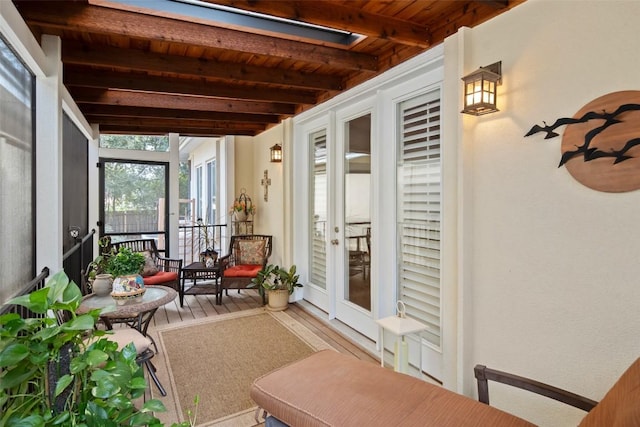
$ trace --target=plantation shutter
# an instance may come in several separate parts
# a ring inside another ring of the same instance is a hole
[[[440,91],[437,90],[400,103],[398,109],[399,116],[398,199],[399,279],[398,296],[405,304],[408,315],[428,325],[429,329],[421,335],[436,348],[441,347],[440,272],[441,179],[440,122]]]
[[[310,279],[312,283],[326,289],[326,241],[327,207],[327,186],[326,163],[327,158],[326,135],[326,130],[322,130],[309,135],[311,150],[311,169],[313,173],[311,186],[312,190],[312,201],[311,212],[314,214],[311,222],[311,236],[310,240],[311,244]]]

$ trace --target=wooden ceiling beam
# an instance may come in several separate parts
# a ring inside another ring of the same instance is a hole
[[[254,113],[288,115],[294,115],[295,107],[289,104],[266,102],[238,101],[204,97],[161,94],[142,92],[114,90],[105,90],[93,88],[83,88],[71,87],[69,90],[74,100],[79,104],[85,103],[128,106],[133,107],[148,107],[190,110],[211,111],[237,113]]]
[[[85,118],[91,123],[99,123],[100,126],[107,125],[138,126],[161,127],[165,126],[183,129],[187,128],[194,129],[225,129],[228,131],[235,131],[240,130],[257,132],[262,131],[266,128],[266,124],[252,123],[239,123],[211,120],[166,119],[132,118],[113,117],[103,116],[93,116],[89,115]]]
[[[280,116],[276,115],[262,114],[201,111],[170,109],[143,107],[132,107],[116,105],[81,104],[81,111],[86,116],[91,116],[97,118],[105,116],[128,118],[168,118],[181,119],[204,120],[211,120],[233,122],[262,123],[275,124],[280,121]]]
[[[160,126],[154,127],[143,125],[126,126],[124,125],[106,125],[98,127],[101,134],[134,134],[153,135],[175,133],[186,136],[201,136],[216,137],[230,135],[255,136],[258,132],[243,130],[238,130],[230,131],[227,129],[217,129],[211,128],[207,129],[195,128],[177,128],[173,126]]]
[[[377,57],[361,53],[313,44],[273,37],[215,26],[189,22],[181,20],[87,4],[59,1],[20,1],[15,4],[27,22],[47,28],[87,32],[95,34],[128,36],[133,38],[227,50],[277,58],[343,67],[352,70],[377,71]]]
[[[509,7],[509,0],[475,0],[480,2],[485,3],[497,9],[503,9]]]
[[[327,0],[301,1],[262,0],[203,0],[212,4],[219,4],[287,19],[309,23],[381,39],[387,39],[402,44],[426,48],[431,46],[431,34],[426,27],[412,22],[367,12],[358,8],[346,6]]]
[[[183,94],[236,99],[280,102],[296,104],[313,104],[317,101],[315,93],[309,91],[293,90],[284,91],[276,88],[249,88],[237,85],[212,82],[201,79],[184,79],[91,69],[65,68],[63,75],[65,86],[78,86],[111,89],[139,90],[152,92],[174,94]]]
[[[149,72],[166,73],[202,78],[212,78],[236,82],[240,81],[252,83],[281,85],[288,88],[292,87],[321,90],[337,91],[342,89],[342,81],[340,77],[323,74],[301,73],[293,71],[240,64],[223,63],[215,61],[179,56],[158,54],[134,49],[122,49],[111,47],[94,45],[90,47],[85,46],[80,43],[64,40],[62,50],[63,63],[68,64],[114,68],[125,71],[133,70]]]
[[[435,38],[441,41],[455,33],[462,27],[468,27],[472,28],[504,12],[506,8],[498,8],[490,2],[482,1],[475,1],[471,2],[460,2],[459,7],[450,10],[445,19],[439,20],[440,24],[431,28]],[[510,9],[527,0],[510,0],[507,6]]]

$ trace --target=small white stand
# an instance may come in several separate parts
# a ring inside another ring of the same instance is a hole
[[[390,316],[376,321],[379,326],[379,335],[381,347],[381,366],[384,367],[384,330],[387,330],[396,336],[396,341],[397,345],[394,360],[394,370],[397,372],[408,373],[408,365],[407,361],[408,355],[403,352],[407,350],[407,344],[404,339],[406,335],[419,332],[428,329],[428,326],[414,319],[405,317],[404,313],[404,303],[398,300],[398,315],[394,316]],[[423,378],[422,361],[422,345],[420,342],[419,349],[419,365],[420,377]]]

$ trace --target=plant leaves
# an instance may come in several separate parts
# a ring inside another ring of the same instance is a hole
[[[51,305],[57,301],[61,300],[66,288],[69,283],[69,278],[62,269],[50,277],[50,278],[47,282],[47,286],[50,290],[48,293],[48,303]]]
[[[76,316],[74,307],[81,299],[78,287],[61,272],[50,279],[48,286],[29,295],[16,298],[12,301],[38,313],[63,310],[72,311],[71,319],[59,326],[56,318],[48,317],[22,319],[15,313],[0,316],[0,427],[42,427],[49,426],[100,427],[148,425],[159,427],[161,424],[148,409],[143,414],[133,404],[143,397],[148,386],[144,378],[143,368],[136,363],[137,354],[132,344],[119,351],[117,343],[102,338],[106,332],[93,330],[99,311],[94,310],[87,314]],[[71,374],[62,375],[50,384],[55,386],[54,397],[64,396],[70,387],[74,388],[73,401],[66,410],[56,413],[48,406],[47,391],[49,377],[45,374],[48,361],[66,359],[60,357],[61,350],[73,348],[69,369]],[[92,336],[97,338],[86,339],[86,331],[92,331]],[[152,403],[149,408],[161,410]]]
[[[41,427],[45,426],[43,417],[39,415],[33,414],[27,416],[23,418],[10,418],[6,425],[9,427]]]
[[[82,298],[82,294],[80,289],[74,281],[70,281],[69,286],[65,287],[62,297],[62,302],[70,305],[72,310],[75,311],[81,303]]]
[[[5,389],[12,388],[32,378],[37,371],[36,367],[20,365],[13,369],[6,370],[4,375],[0,379],[0,389]]]
[[[72,382],[74,380],[74,376],[70,375],[66,374],[68,375],[64,375],[58,379],[55,390],[54,395],[56,397],[60,395]]]
[[[92,388],[92,395],[98,398],[107,399],[111,397],[120,391],[120,388],[117,382],[109,380],[108,377],[96,383],[96,386]]]
[[[6,313],[8,314],[0,315],[0,325],[4,325],[8,324],[8,323],[16,320],[21,319],[20,315],[16,313]]]
[[[144,377],[136,377],[132,379],[130,383],[131,388],[142,389],[142,390],[146,389],[147,385],[147,383]]]
[[[134,406],[131,400],[127,397],[121,394],[118,394],[109,400],[110,405],[118,409],[122,412],[126,410],[131,413],[133,412]]]
[[[68,331],[84,331],[93,329],[95,325],[95,320],[92,316],[88,314],[84,314],[75,318],[70,321],[65,323],[61,326],[63,330]]]
[[[129,343],[122,349],[122,353],[126,360],[134,360],[137,356],[137,352],[133,343]]]
[[[166,412],[166,408],[165,406],[160,400],[156,399],[151,399],[144,403],[141,409],[142,412],[150,411],[153,412]]]
[[[109,358],[108,354],[100,350],[94,350],[87,351],[85,359],[86,363],[90,366],[96,366],[106,362]]]
[[[109,420],[109,416],[108,412],[104,408],[100,406],[94,401],[88,401],[85,412],[86,416],[86,421],[88,425],[93,426],[97,426],[104,427],[108,426],[117,425],[115,423]]]
[[[139,412],[139,413],[134,414],[132,418],[131,417],[130,425],[135,426],[143,426],[152,425],[153,422],[158,422],[158,421],[152,414],[148,413],[143,413]]]
[[[9,300],[6,304],[12,304],[24,306],[35,313],[42,314],[46,313],[49,308],[49,305],[47,301],[47,297],[49,290],[48,286],[47,287],[34,291],[27,295],[19,296]]]
[[[0,353],[0,367],[6,367],[14,365],[29,356],[29,348],[25,344],[17,343],[13,343],[4,348]]]

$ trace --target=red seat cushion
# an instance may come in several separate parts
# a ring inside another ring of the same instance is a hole
[[[224,270],[223,275],[225,277],[241,277],[252,278],[257,276],[258,272],[262,269],[262,265],[245,264],[241,264],[230,267]]]
[[[145,286],[150,285],[160,285],[169,282],[178,280],[178,274],[175,272],[170,272],[160,271],[154,275],[145,277],[143,279]]]

